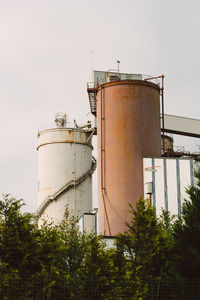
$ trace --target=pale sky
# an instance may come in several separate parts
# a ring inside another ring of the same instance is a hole
[[[52,121],[56,112],[66,112],[71,120],[75,119],[81,123],[86,121],[89,108],[86,86],[91,74],[91,69],[104,70],[117,67],[116,61],[120,60],[120,71],[126,73],[134,73],[149,74],[155,76],[165,74],[165,113],[184,116],[200,119],[200,62],[199,58],[200,48],[200,0],[106,0],[86,0],[82,1],[54,0],[0,0],[0,100],[1,104],[0,117],[0,193],[10,193],[15,197],[24,199],[27,204],[26,210],[33,211],[37,208],[37,132],[39,127]],[[187,139],[186,150],[195,151],[200,143],[197,139]],[[183,139],[178,139],[178,143],[183,144]],[[93,58],[90,57],[93,50]]]

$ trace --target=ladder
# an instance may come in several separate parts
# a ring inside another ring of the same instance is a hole
[[[96,99],[98,89],[97,85],[94,83],[88,83],[87,86],[87,90],[89,98],[90,108],[91,112],[95,117],[96,115],[97,110]]]

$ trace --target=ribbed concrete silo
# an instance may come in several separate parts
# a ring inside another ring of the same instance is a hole
[[[113,236],[125,230],[125,222],[130,221],[129,202],[135,208],[136,202],[143,194],[143,157],[148,156],[160,156],[161,147],[160,126],[160,89],[158,85],[144,80],[120,80],[118,81],[104,83],[98,86],[96,95],[97,105],[97,125],[98,147],[98,176],[99,180],[98,215],[99,232]]]
[[[67,204],[69,207],[70,212],[79,217],[84,213],[90,211],[92,208],[92,174],[95,170],[96,164],[92,157],[92,145],[91,141],[93,132],[90,125],[79,127],[76,123],[71,126],[66,120],[66,114],[57,114],[54,124],[44,129],[41,129],[38,134],[38,191],[38,208],[37,212],[40,223],[43,218],[59,222],[63,217]]]

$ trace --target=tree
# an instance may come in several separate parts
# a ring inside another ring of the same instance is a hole
[[[150,206],[148,200],[140,198],[136,205],[136,210],[130,205],[130,212],[132,215],[132,219],[130,223],[126,224],[128,229],[124,234],[120,234],[117,245],[123,249],[127,257],[127,273],[135,286],[136,286],[135,295],[136,299],[144,299],[148,293],[147,280],[149,275],[156,277],[161,277],[167,267],[167,263],[170,250],[170,244],[167,232],[163,223],[156,215],[154,208]]]
[[[0,298],[4,300],[3,296],[9,289],[11,297],[7,299],[29,299],[28,292],[22,295],[20,291],[30,287],[29,275],[38,271],[37,255],[36,255],[38,246],[37,245],[38,232],[34,223],[34,219],[33,215],[27,213],[23,215],[20,211],[24,201],[15,199],[6,194],[0,201],[0,277]]]
[[[83,299],[87,296],[88,299],[116,299],[120,293],[120,284],[117,284],[120,272],[118,272],[119,263],[115,257],[116,251],[106,249],[105,244],[101,237],[97,237],[91,233],[91,235],[83,234],[79,231],[77,219],[66,210],[65,217],[61,223],[57,225],[46,223],[40,228],[37,227],[34,216],[30,214],[22,214],[21,209],[23,204],[23,200],[17,200],[6,194],[0,201],[0,298],[3,300],[31,300],[35,299],[39,300],[64,299]]]
[[[21,213],[23,202],[6,195],[0,201],[0,298],[8,300],[31,300],[35,299],[39,300],[66,299],[103,299],[144,299],[148,294],[148,274],[160,278],[164,273],[167,267],[168,257],[170,252],[171,234],[169,215],[165,213],[162,220],[157,218],[154,209],[150,207],[147,200],[139,199],[136,210],[131,207],[132,220],[127,226],[127,230],[124,234],[120,234],[117,239],[117,248],[108,249],[102,236],[82,234],[79,230],[77,219],[66,210],[65,217],[59,225],[44,223],[40,229],[36,225],[34,215]]]
[[[33,271],[37,270],[37,264],[35,260],[35,254],[37,247],[37,241],[38,233],[36,227],[34,223],[34,216],[28,213],[22,214],[20,211],[21,207],[24,205],[22,200],[17,200],[13,198],[6,194],[1,201],[0,199],[0,259],[1,265],[3,264],[7,266],[7,269],[17,270],[24,273],[31,269]]]
[[[183,204],[182,211],[182,215],[180,219],[175,222],[174,227],[174,257],[173,261],[176,272],[183,277],[188,278],[200,277],[200,168],[198,168],[194,174],[197,180],[196,185],[188,187],[186,190],[189,198],[188,200],[185,199]]]
[[[54,224],[44,223],[42,227],[38,229],[39,233],[39,250],[38,257],[41,267],[41,271],[37,273],[36,279],[45,289],[45,297],[50,297],[44,299],[52,299],[56,298],[63,299],[67,298],[72,299],[80,298],[79,296],[82,289],[83,283],[80,277],[88,247],[88,237],[80,233],[78,226],[78,221],[75,217],[70,215],[68,209],[66,209],[64,218],[61,223],[56,225]]]

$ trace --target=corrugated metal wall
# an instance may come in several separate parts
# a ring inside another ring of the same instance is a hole
[[[194,180],[193,173],[196,163],[193,159],[185,158],[143,158],[144,172],[144,196],[148,198],[147,191],[147,183],[150,182],[152,183],[152,201],[158,215],[161,213],[161,209],[169,210],[172,214],[181,215],[181,206],[185,198],[188,198],[186,191],[187,187],[194,184]]]

